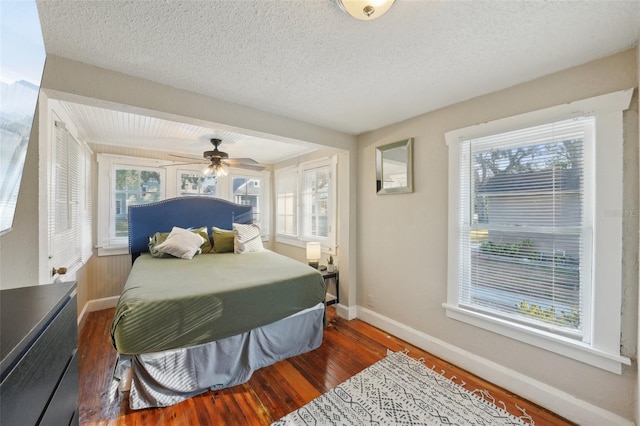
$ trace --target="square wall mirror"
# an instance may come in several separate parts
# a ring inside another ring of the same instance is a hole
[[[412,153],[413,138],[409,138],[404,140],[380,146],[376,148],[376,192],[381,195],[388,194],[409,193],[413,192]]]

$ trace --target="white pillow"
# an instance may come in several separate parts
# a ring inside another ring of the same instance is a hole
[[[258,252],[264,249],[261,238],[260,231],[260,227],[256,224],[241,224],[233,223],[234,239],[234,253],[241,254],[251,252]]]
[[[176,257],[186,259],[192,259],[195,254],[200,251],[200,247],[205,241],[201,236],[188,230],[177,227],[173,227],[171,232],[165,241],[155,247],[158,251],[169,254]]]

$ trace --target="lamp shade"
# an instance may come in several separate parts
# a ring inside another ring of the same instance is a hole
[[[306,245],[306,256],[308,260],[319,260],[321,257],[321,244],[318,242],[308,242]]]

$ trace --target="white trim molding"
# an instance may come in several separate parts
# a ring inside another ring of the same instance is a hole
[[[551,386],[489,360],[481,357],[430,335],[416,330],[401,323],[361,306],[357,306],[357,318],[389,333],[403,340],[474,374],[496,385],[509,390],[570,420],[584,426],[616,425],[623,426],[633,426],[633,422],[612,412],[608,411]]]
[[[339,303],[339,304],[335,305],[337,314],[342,318],[343,318],[350,321],[357,318],[359,316],[357,315],[358,311],[357,306],[348,306]]]
[[[119,295],[110,297],[89,300],[84,306],[78,317],[77,322],[78,326],[80,327],[84,318],[87,313],[98,311],[106,309],[115,308],[119,299]]]

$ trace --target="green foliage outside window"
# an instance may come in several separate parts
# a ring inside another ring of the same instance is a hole
[[[528,258],[538,260],[540,256],[540,253],[533,250],[533,241],[530,239],[525,239],[518,243],[498,243],[490,241],[486,241],[480,245],[480,252],[486,254],[491,254],[511,257]]]
[[[129,169],[120,169],[116,171],[116,190],[138,190],[147,185],[148,182],[151,181],[156,183],[160,183],[160,176],[158,172],[152,171]]]
[[[580,316],[578,311],[572,308],[569,312],[561,311],[558,313],[555,307],[551,306],[546,309],[540,306],[533,304],[531,304],[523,300],[516,306],[519,314],[531,317],[544,322],[566,326],[578,329],[580,325]]]

